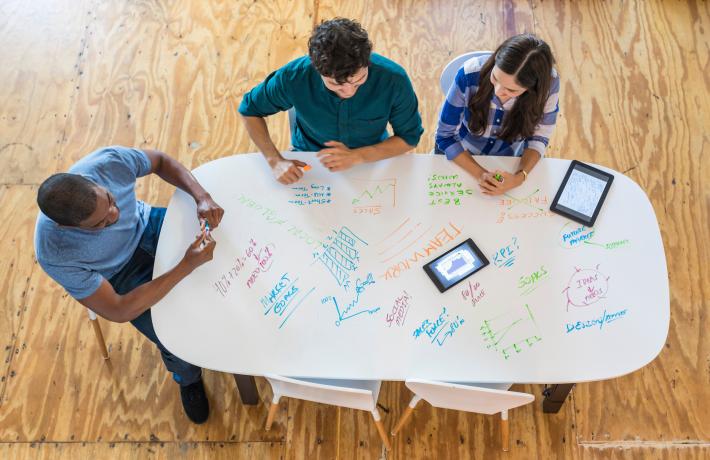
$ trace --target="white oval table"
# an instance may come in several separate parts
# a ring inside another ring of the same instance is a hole
[[[162,343],[181,359],[208,369],[248,375],[274,374],[311,378],[397,380],[415,378],[457,382],[566,383],[610,379],[635,371],[653,360],[663,347],[669,327],[669,295],[666,263],[658,224],[648,198],[635,182],[614,170],[615,179],[594,228],[586,228],[548,210],[568,166],[568,160],[543,159],[523,185],[500,197],[483,196],[474,180],[453,163],[438,155],[407,155],[331,174],[309,152],[296,156],[313,166],[298,184],[287,187],[276,182],[260,154],[244,154],[219,159],[194,169],[194,175],[226,211],[221,225],[212,233],[217,242],[214,260],[196,269],[151,310],[155,329]],[[154,276],[159,276],[178,262],[198,230],[194,201],[179,189],[170,202],[159,241]],[[469,237],[481,248],[491,265],[441,295],[421,267]],[[483,166],[515,171],[518,158],[478,157]],[[571,386],[559,387],[563,399]]]

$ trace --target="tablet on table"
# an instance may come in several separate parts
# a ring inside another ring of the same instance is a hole
[[[573,160],[553,201],[550,210],[589,227],[593,226],[612,183],[614,176],[611,174],[578,161]]]
[[[490,263],[470,238],[423,266],[424,270],[439,290],[440,292],[444,292],[486,266]]]

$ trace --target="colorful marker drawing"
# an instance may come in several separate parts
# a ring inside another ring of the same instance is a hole
[[[518,288],[521,292],[520,295],[526,295],[536,289],[540,285],[542,281],[549,279],[549,271],[545,269],[543,264],[539,269],[535,271],[528,275],[521,275],[518,282]]]
[[[222,297],[226,297],[232,287],[240,277],[242,270],[246,268],[251,269],[251,273],[242,277],[247,277],[246,282],[246,286],[250,288],[254,285],[261,273],[268,272],[272,265],[274,254],[274,244],[269,244],[263,245],[259,250],[259,245],[254,238],[251,237],[245,251],[237,255],[229,271],[221,275],[213,285],[216,290]]]
[[[480,282],[472,283],[469,277],[467,285],[461,293],[464,300],[470,299],[473,308],[478,304],[486,296],[486,292],[481,286]]]
[[[338,318],[335,322],[335,326],[340,326],[342,322],[360,315],[367,313],[371,315],[382,309],[380,307],[364,308],[359,308],[360,297],[366,289],[366,287],[375,283],[372,273],[369,273],[365,280],[361,281],[358,277],[355,284],[355,298],[344,308],[341,307],[336,297],[334,296],[326,296],[321,301],[322,305],[332,301],[335,308]]]
[[[628,309],[623,309],[615,312],[608,313],[606,310],[598,318],[594,318],[583,321],[577,321],[573,323],[566,323],[566,334],[572,333],[590,328],[598,329],[601,330],[605,325],[627,316]]]
[[[313,253],[314,257],[324,265],[335,279],[340,287],[341,286],[347,291],[350,285],[350,274],[358,268],[360,260],[360,252],[358,248],[363,245],[366,246],[369,244],[346,227],[341,227],[340,230],[332,230],[333,236],[326,237],[327,244],[323,244],[323,251],[317,251]]]
[[[309,233],[310,229],[307,231],[299,225],[291,223],[274,209],[266,206],[243,194],[238,194],[237,203],[259,214],[262,219],[267,223],[273,225],[297,239],[297,241],[311,247],[320,248],[324,243],[317,237]]]
[[[548,196],[540,193],[540,189],[537,189],[523,198],[519,198],[507,193],[498,201],[498,205],[503,208],[500,212],[496,222],[500,224],[506,219],[511,220],[555,216],[547,207],[549,201]],[[520,205],[524,205],[525,211],[517,212],[510,211]]]
[[[569,306],[580,307],[586,307],[606,297],[609,287],[609,277],[598,270],[599,264],[594,268],[581,269],[575,267],[575,271],[570,278],[565,289],[562,292],[566,295],[567,301],[567,311],[569,311]]]
[[[463,197],[473,195],[473,190],[464,185],[458,174],[450,175],[433,174],[427,178],[429,202],[429,206],[442,205],[450,205],[459,206]]]
[[[397,181],[394,177],[384,179],[351,179],[355,182],[360,182],[363,191],[352,199],[353,213],[358,214],[369,214],[376,215],[381,213],[383,208],[387,209],[396,207],[396,195]]]
[[[590,241],[584,241],[585,244],[601,247],[605,249],[610,250],[617,249],[628,245],[631,242],[627,239],[622,240],[618,240],[603,244]]]
[[[311,185],[306,185],[291,187],[294,192],[293,199],[288,201],[289,203],[301,206],[321,205],[330,204],[331,202],[331,189],[330,185],[310,184]]]
[[[424,335],[429,338],[431,343],[441,347],[445,344],[446,340],[455,334],[460,327],[464,324],[465,320],[458,315],[452,319],[446,307],[442,307],[441,313],[436,317],[432,319],[425,319],[420,324],[412,333],[415,340]]]
[[[520,249],[517,237],[513,236],[510,244],[509,244],[497,250],[491,257],[495,266],[499,268],[504,267],[511,267],[515,263],[516,257]]]
[[[582,243],[586,243],[591,240],[594,235],[594,230],[585,226],[584,225],[572,222],[568,222],[564,224],[559,233],[560,237],[559,245],[567,249],[583,246]]]
[[[505,205],[509,204],[507,209],[510,210],[521,204],[527,205],[526,206],[539,211],[543,211],[544,209],[534,204],[541,204],[541,199],[537,195],[540,190],[539,188],[522,198],[518,198],[507,193],[503,195],[513,202],[511,203],[507,203],[503,200],[501,200]],[[547,204],[547,196],[545,195],[542,202],[543,204]]]
[[[403,293],[395,299],[391,312],[384,317],[388,327],[391,327],[394,321],[398,326],[402,327],[408,313],[412,296],[405,291],[402,291]]]
[[[410,269],[441,249],[460,235],[462,226],[449,222],[446,226],[437,227],[433,225],[425,227],[421,222],[414,223],[408,218],[391,233],[377,245],[378,255],[382,257],[380,263],[389,265],[385,272],[377,276],[386,279],[398,278],[402,272]]]
[[[484,341],[487,349],[492,349],[500,353],[506,360],[513,356],[513,353],[518,354],[542,340],[539,334],[539,331],[530,307],[526,303],[523,307],[511,309],[503,314],[488,320],[484,320],[480,329]]]
[[[278,329],[281,329],[309,295],[316,289],[313,287],[304,294],[297,284],[299,278],[293,279],[288,273],[284,273],[266,295],[260,298],[260,302],[264,310],[264,316],[272,315],[281,319]]]

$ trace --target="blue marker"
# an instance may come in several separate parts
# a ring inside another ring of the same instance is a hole
[[[205,218],[205,238],[203,238],[201,245],[201,247],[203,247],[207,244],[205,240],[210,234],[210,229],[208,221]]]

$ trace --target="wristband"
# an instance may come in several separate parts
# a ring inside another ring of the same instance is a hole
[[[517,172],[522,172],[524,176],[524,181],[526,181],[528,176],[528,173],[523,169],[522,169]]]

